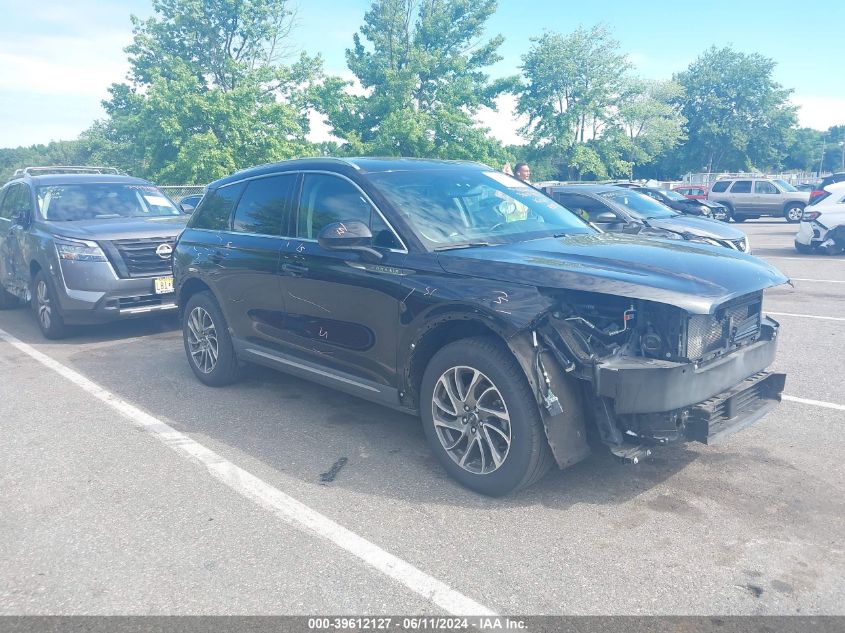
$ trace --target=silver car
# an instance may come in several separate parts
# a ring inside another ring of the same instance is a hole
[[[732,219],[737,222],[742,222],[748,219],[754,219],[764,216],[783,217],[790,223],[800,222],[804,208],[809,202],[810,192],[798,190],[787,182],[781,179],[755,178],[744,178],[722,179],[713,184],[708,195],[708,199],[726,206]]]

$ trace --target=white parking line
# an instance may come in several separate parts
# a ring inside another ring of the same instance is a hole
[[[817,279],[799,278],[791,277],[790,279],[793,281],[811,282],[818,283],[845,283],[845,280],[833,280]]]
[[[496,616],[495,612],[464,595],[405,561],[393,555],[232,463],[208,448],[117,396],[80,374],[0,329],[0,338],[19,350],[78,386],[119,413],[135,425],[147,431],[176,452],[193,458],[205,466],[211,475],[241,495],[255,502],[286,522],[324,538],[357,558],[453,615],[483,615]]]
[[[765,310],[765,313],[770,315],[792,317],[805,318],[823,320],[841,321],[845,321],[845,318],[841,317],[836,317],[813,315],[791,313],[775,312]]]
[[[845,405],[796,397],[784,394],[781,398],[784,400],[804,404],[837,410],[845,411]]]

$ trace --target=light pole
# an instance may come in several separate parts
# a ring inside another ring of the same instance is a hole
[[[817,173],[817,177],[821,178],[822,167],[824,158],[825,148],[827,135],[827,131],[823,135],[822,149],[819,163],[819,167]]]

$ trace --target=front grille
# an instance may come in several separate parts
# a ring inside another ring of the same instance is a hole
[[[695,315],[688,318],[687,326],[685,358],[692,360],[699,360],[710,354],[729,351],[742,344],[756,340],[761,330],[762,314],[762,298],[760,294],[753,294],[729,302],[720,307],[714,315]]]
[[[156,249],[163,244],[168,244],[172,249],[176,241],[172,237],[152,238],[145,238],[118,240],[112,242],[113,250],[111,254],[115,264],[121,277],[141,277],[163,275],[169,275],[172,271],[171,257],[163,258],[156,253]]]

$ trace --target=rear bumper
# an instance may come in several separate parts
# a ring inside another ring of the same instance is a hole
[[[613,400],[616,414],[644,414],[676,411],[697,405],[732,389],[750,377],[760,373],[775,360],[778,324],[767,317],[763,319],[760,340],[703,366],[693,363],[679,363],[636,357],[620,357],[597,366],[596,394]]]

